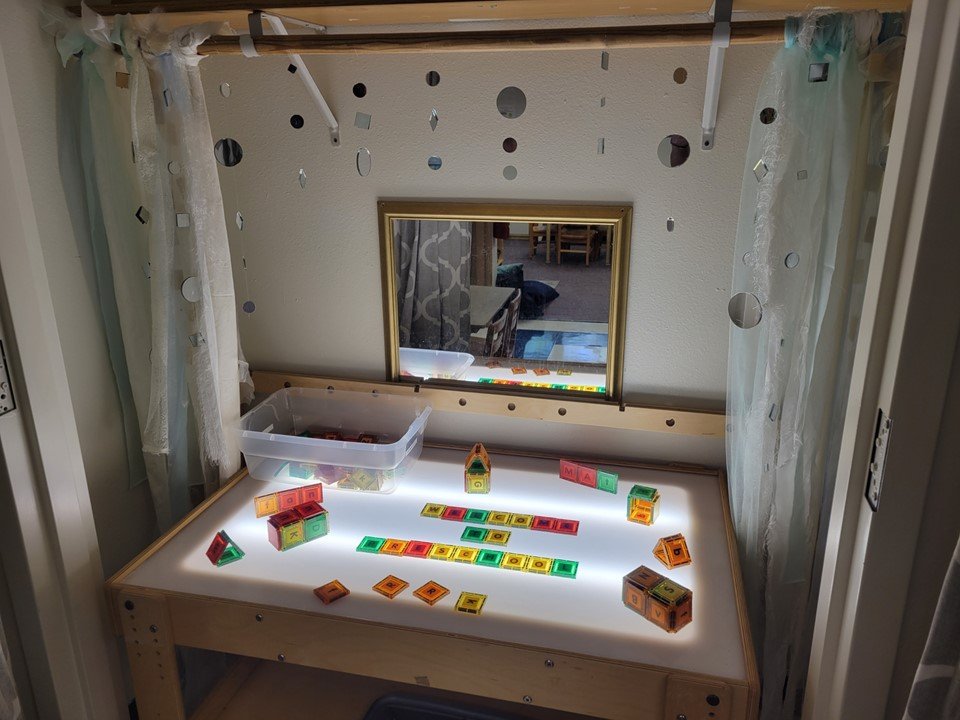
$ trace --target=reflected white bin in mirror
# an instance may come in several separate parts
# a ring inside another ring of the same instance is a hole
[[[399,362],[401,376],[429,379],[441,379],[454,380],[461,379],[466,370],[472,366],[475,360],[473,355],[466,353],[426,349],[399,347]]]

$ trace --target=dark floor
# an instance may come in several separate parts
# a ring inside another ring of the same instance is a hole
[[[594,322],[608,322],[611,268],[605,264],[602,248],[597,260],[591,260],[589,267],[585,265],[583,257],[565,255],[562,264],[557,264],[555,257],[551,257],[551,264],[545,263],[545,249],[542,242],[534,258],[529,258],[529,242],[525,239],[505,241],[503,264],[523,263],[524,280],[559,281],[555,288],[560,296],[547,305],[542,320],[552,320]]]

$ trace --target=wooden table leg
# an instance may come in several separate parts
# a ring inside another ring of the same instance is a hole
[[[139,718],[143,720],[185,720],[172,628],[165,600],[161,594],[120,592],[117,596],[118,609],[133,682]]]
[[[551,229],[552,227],[550,223],[546,223],[546,233],[545,237],[546,245],[546,264],[551,264]],[[559,263],[559,257],[558,260]]]
[[[590,256],[592,249],[592,226],[588,225],[586,233],[586,244],[585,263],[585,267],[589,267]]]

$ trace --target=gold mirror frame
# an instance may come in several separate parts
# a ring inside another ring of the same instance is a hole
[[[387,381],[400,382],[399,337],[393,233],[393,223],[397,220],[463,220],[479,222],[545,222],[553,224],[600,224],[612,226],[612,247],[605,399],[620,402],[622,395],[628,273],[632,215],[632,205],[612,205],[532,203],[514,204],[501,202],[477,203],[458,201],[378,201],[381,248],[387,375]],[[458,381],[438,381],[430,384],[453,384],[460,388],[486,392],[501,389],[507,392],[516,392],[515,388]],[[525,388],[525,392],[537,390],[536,394],[556,395],[564,397],[579,396],[577,392],[559,392]]]

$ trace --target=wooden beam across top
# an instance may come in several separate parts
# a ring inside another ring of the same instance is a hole
[[[596,28],[574,28],[449,32],[264,36],[255,39],[256,51],[261,55],[297,53],[302,54],[429,53],[495,51],[569,50],[701,45],[709,45],[714,25],[707,23],[678,25],[620,26]],[[735,44],[754,44],[783,42],[783,21],[757,21],[732,24],[731,42]],[[238,36],[217,35],[211,37],[198,48],[201,55],[219,55],[242,54]]]
[[[172,16],[169,24],[179,25],[210,21],[228,22],[237,30],[245,28],[247,13],[257,10],[281,14],[332,27],[446,23],[450,22],[540,20],[667,15],[698,15],[705,19],[713,0],[671,0],[667,2],[647,0],[498,0],[483,2],[476,0],[268,0],[267,6],[251,0],[114,0],[109,3],[91,5],[93,10],[104,16],[120,14],[146,14],[158,9]],[[872,9],[883,10],[902,10],[909,6],[909,0],[774,0],[737,0],[735,4],[737,12],[758,13],[802,14],[816,8],[827,8],[843,11]]]

